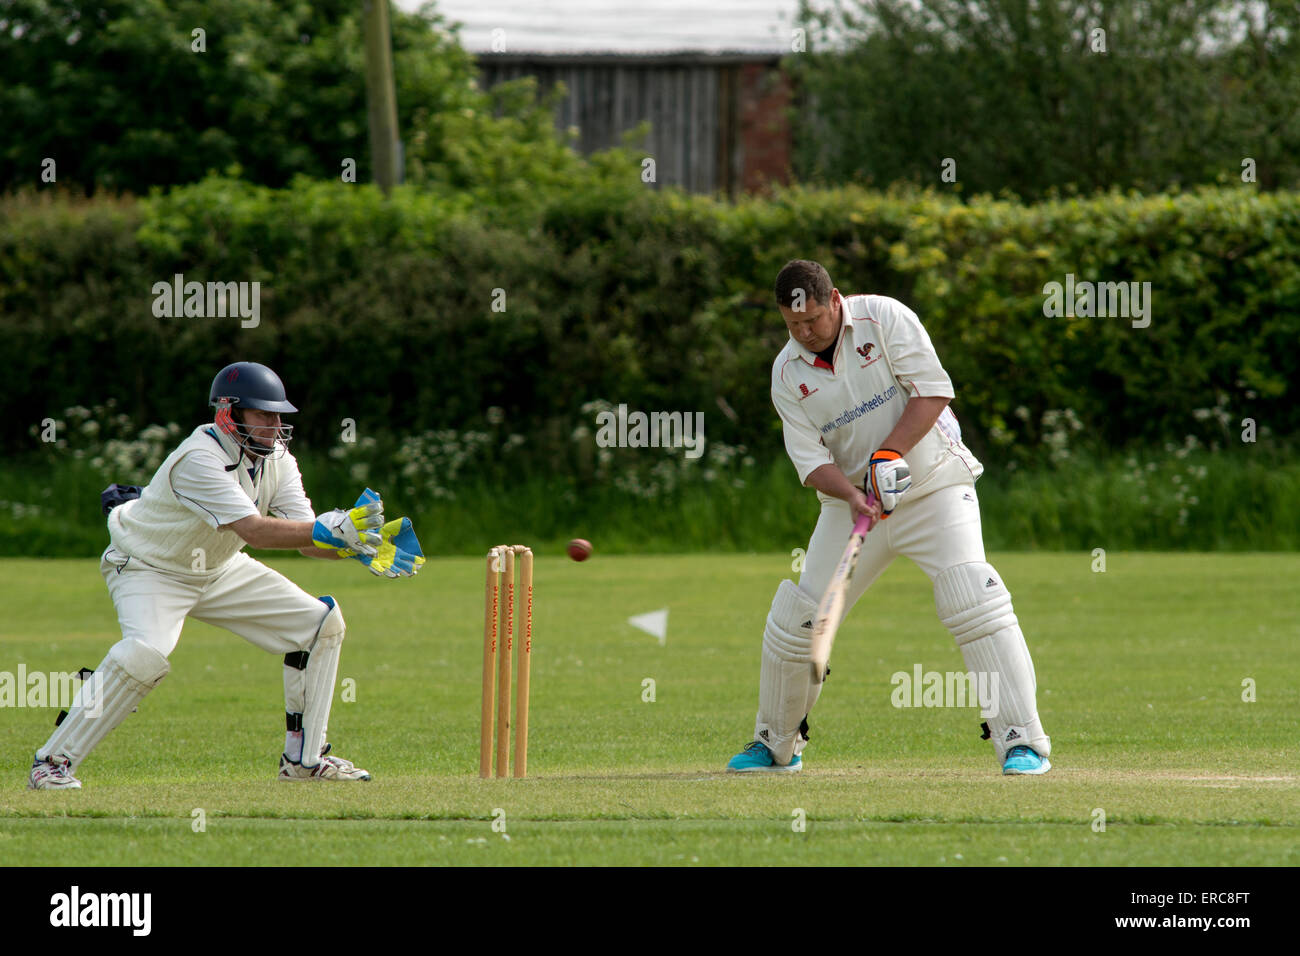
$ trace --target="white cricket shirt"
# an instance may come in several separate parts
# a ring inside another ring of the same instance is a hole
[[[828,463],[837,464],[853,484],[862,485],[870,459],[896,425],[910,396],[954,398],[953,386],[916,314],[897,299],[881,295],[843,296],[843,328],[830,366],[791,337],[773,364],[771,390],[773,402],[782,419],[786,450],[802,482],[817,468]],[[983,473],[983,466],[961,441],[960,427],[952,410],[946,407],[931,430],[905,455],[913,480],[910,498],[953,484],[973,481]]]
[[[271,515],[291,520],[312,521],[315,516],[303,489],[297,462],[285,449],[276,457],[260,461],[250,474],[248,455],[241,456],[233,440],[211,424],[199,427],[163,462],[139,498],[119,506],[110,513],[108,523],[113,548],[153,567],[181,574],[210,573],[219,569],[246,545],[242,538],[232,530],[217,531],[218,527],[255,515]],[[195,551],[202,551],[202,561],[196,564]]]

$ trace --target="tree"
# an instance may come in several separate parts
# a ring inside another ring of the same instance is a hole
[[[55,159],[59,183],[83,188],[135,192],[201,179],[208,171],[237,168],[244,179],[279,187],[299,173],[316,178],[339,178],[345,159],[357,161],[357,181],[370,180],[360,3],[345,0],[0,0],[0,113],[6,130],[0,152],[0,190],[38,183],[43,159]],[[391,11],[399,125],[407,131],[417,113],[425,118],[483,109],[487,96],[476,88],[474,61],[444,28],[444,22],[429,5],[416,14]]]
[[[810,180],[939,183],[940,163],[952,157],[962,191],[1038,195],[1056,187],[1089,191],[1117,186],[1156,189],[1237,176],[1244,156],[1267,156],[1273,182],[1296,182],[1299,135],[1295,120],[1300,67],[1300,38],[1295,7],[1263,4],[1266,25],[1250,30],[1252,8],[1216,0],[841,0],[820,14],[803,13],[813,30],[837,39],[837,45],[790,61],[806,92],[798,159],[801,175]]]

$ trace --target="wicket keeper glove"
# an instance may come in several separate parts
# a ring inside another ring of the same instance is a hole
[[[356,506],[349,510],[338,509],[319,515],[313,528],[313,541],[317,547],[336,551],[340,557],[374,556],[382,542],[382,536],[375,530],[383,526],[382,502],[377,493],[367,488],[358,499]]]
[[[359,556],[359,560],[366,564],[373,574],[391,577],[414,576],[426,561],[409,518],[403,517],[384,524],[381,530],[382,543],[373,557]]]
[[[890,515],[897,505],[900,498],[911,486],[910,469],[901,454],[893,450],[883,448],[876,451],[871,457],[864,485],[864,492],[875,497],[882,507],[882,520]]]

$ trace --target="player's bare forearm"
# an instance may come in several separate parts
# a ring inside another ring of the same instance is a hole
[[[250,516],[224,526],[219,529],[235,531],[250,547],[261,549],[277,549],[306,551],[309,547],[315,549],[312,537],[314,522],[285,520],[266,516]]]
[[[338,560],[342,557],[338,552],[332,549],[321,548],[313,544],[311,546],[299,549],[300,553],[307,557],[329,560]]]
[[[894,428],[881,444],[882,448],[892,449],[905,457],[930,430],[935,424],[938,418],[951,399],[944,397],[924,397],[914,396],[909,399],[899,420]]]
[[[805,480],[805,485],[832,497],[851,502],[856,494],[861,495],[862,491],[851,482],[837,464],[829,463],[817,468],[809,474]]]
[[[878,503],[869,503],[863,488],[853,485],[841,469],[833,462],[819,467],[809,474],[804,483],[826,495],[844,500],[849,504],[855,515],[869,514],[874,518],[879,518],[880,508]]]

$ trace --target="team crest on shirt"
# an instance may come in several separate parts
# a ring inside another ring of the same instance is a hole
[[[799,399],[800,401],[820,390],[815,388],[810,390],[805,383],[800,383],[799,387],[800,391],[800,395]]]
[[[865,368],[879,360],[879,354],[874,357],[870,354],[874,348],[874,343],[868,343],[864,346],[860,346],[856,347],[856,352],[866,361],[859,367]]]

